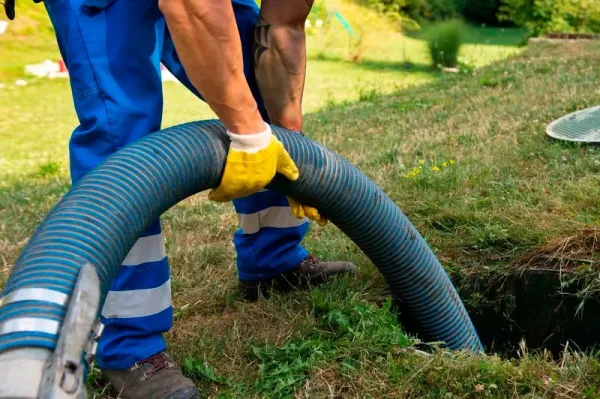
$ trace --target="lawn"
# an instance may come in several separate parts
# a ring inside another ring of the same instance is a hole
[[[597,104],[600,54],[598,44],[537,45],[522,51],[518,31],[474,27],[466,51],[480,68],[469,74],[445,75],[427,69],[424,43],[415,36],[390,35],[371,37],[359,62],[349,62],[346,44],[330,45],[324,55],[318,36],[311,36],[306,103],[306,133],[354,163],[387,192],[423,234],[458,285],[471,277],[503,272],[569,238],[585,250],[586,237],[597,237],[600,220],[600,152],[597,147],[568,144],[549,140],[543,132],[549,122],[565,113]],[[428,355],[420,353],[389,310],[385,283],[369,260],[335,226],[313,227],[305,243],[318,257],[350,259],[361,267],[357,277],[337,280],[321,288],[272,298],[252,305],[238,299],[231,237],[237,223],[232,206],[210,203],[201,192],[166,212],[163,222],[172,269],[175,325],[167,337],[171,350],[202,389],[218,397],[345,397],[431,397],[533,397],[600,398],[600,358],[568,350],[556,362],[546,353],[521,348],[519,359],[451,354],[440,350]],[[0,93],[0,171],[0,254],[2,261],[2,280],[42,218],[69,188],[66,145],[75,121],[67,82],[34,80],[24,87],[6,86]],[[176,84],[166,83],[164,126],[211,116],[211,112]],[[13,59],[9,68],[0,55],[0,77],[18,77],[20,64],[38,60],[29,54]],[[88,386],[96,397],[115,396],[94,370]],[[477,294],[463,297],[473,315],[482,307]],[[49,44],[39,43],[45,54],[52,54]],[[501,299],[490,306],[503,306]],[[592,261],[597,260],[592,243]]]

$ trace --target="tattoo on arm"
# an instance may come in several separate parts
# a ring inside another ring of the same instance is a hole
[[[269,41],[268,37],[269,31],[271,25],[261,22],[256,26],[255,30],[253,46],[254,60],[254,64],[256,68],[259,64],[260,58],[265,51],[269,49]]]

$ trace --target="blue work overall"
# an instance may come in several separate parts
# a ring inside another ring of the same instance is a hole
[[[163,17],[158,8],[158,0],[45,0],[45,5],[55,30],[60,51],[69,71],[73,100],[79,123],[69,142],[71,179],[74,183],[116,151],[146,135],[161,129],[163,102],[160,62],[164,64],[180,81],[200,98],[188,79],[178,58]],[[162,334],[172,327],[170,273],[159,219],[139,239],[126,257],[111,287],[102,310],[102,321],[106,326],[99,348],[97,362],[102,369],[124,369],[166,348]],[[273,277],[298,265],[309,253],[299,244],[308,230],[308,221],[294,218],[285,196],[280,193],[264,190],[249,197],[233,201],[242,225],[233,238],[237,254],[238,276],[245,280],[259,280]],[[232,0],[242,44],[245,74],[264,118],[268,121],[253,73],[252,41],[259,10],[254,0]],[[220,54],[207,54],[217,58]]]

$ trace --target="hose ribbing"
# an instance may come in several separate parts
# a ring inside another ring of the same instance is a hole
[[[77,183],[51,211],[37,229],[17,261],[4,288],[3,296],[24,288],[42,288],[71,294],[81,265],[87,261],[97,267],[104,298],[120,265],[139,236],[147,226],[173,205],[191,195],[217,186],[224,167],[228,143],[223,125],[217,121],[201,121],[175,126],[153,134],[119,151]],[[420,335],[427,340],[444,341],[450,349],[481,350],[481,344],[471,321],[456,291],[440,263],[420,234],[389,197],[374,183],[356,168],[332,152],[301,135],[274,126],[273,131],[283,143],[300,169],[300,178],[295,183],[278,176],[269,186],[315,207],[359,246],[384,275],[392,291],[402,302],[403,310],[411,313],[417,321]],[[33,318],[51,321],[63,321],[65,309],[63,305],[33,299],[0,307],[0,323],[21,318]],[[22,331],[0,335],[0,351],[18,347],[43,347],[54,349],[57,335],[47,331]]]

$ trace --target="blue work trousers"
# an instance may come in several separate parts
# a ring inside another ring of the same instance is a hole
[[[156,0],[45,0],[45,5],[55,30],[60,51],[69,71],[73,100],[79,123],[73,132],[69,144],[71,178],[74,183],[116,151],[161,128],[163,101],[160,63],[164,64],[180,81],[201,99],[201,95],[194,89],[184,72]],[[124,369],[166,348],[162,335],[172,327],[170,273],[160,223],[158,219],[138,240],[121,266],[107,296],[101,315],[106,328],[100,342],[97,360],[100,367],[106,369]],[[240,218],[240,226],[233,238],[237,254],[238,276],[245,280],[259,280],[271,278],[298,265],[309,253],[299,244],[308,230],[308,221],[294,218],[285,196],[280,193],[264,190],[249,197],[234,201],[235,208]],[[232,0],[243,49],[244,69],[250,87],[256,98],[263,117],[268,120],[253,73],[252,41],[259,10],[254,0]],[[217,58],[220,54],[207,54]]]

